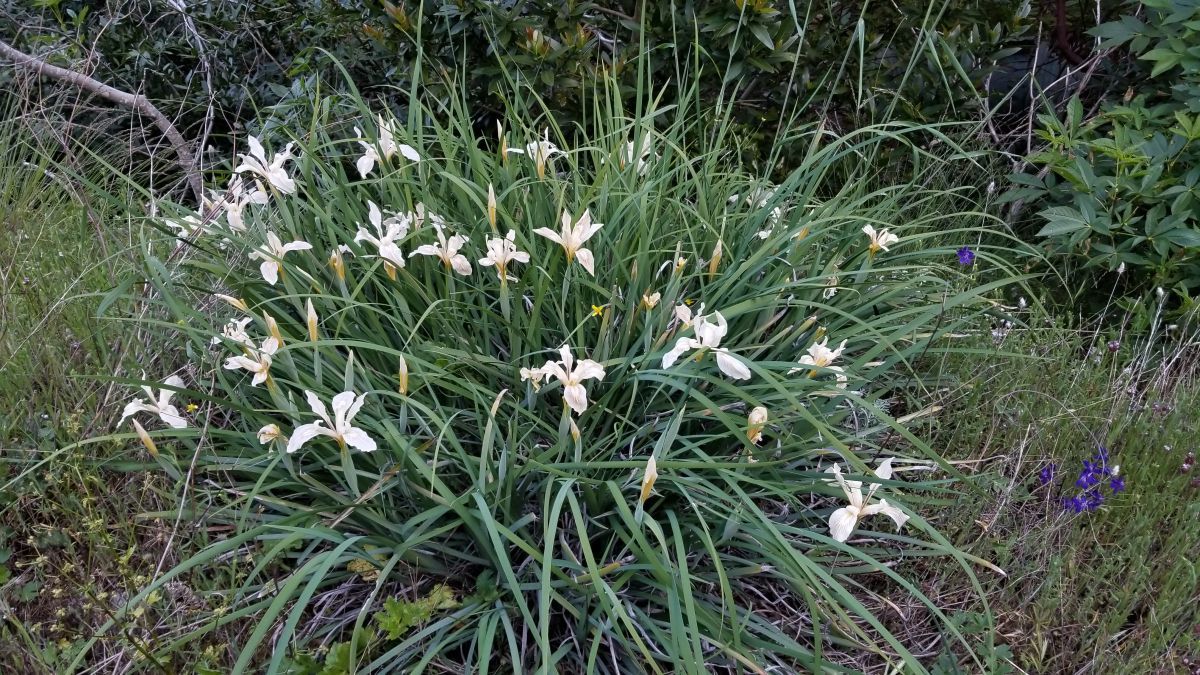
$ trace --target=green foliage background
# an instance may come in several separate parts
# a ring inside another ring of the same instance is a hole
[[[1200,281],[1200,47],[1200,3],[1171,0],[1128,3],[1127,14],[1092,30],[1105,47],[1129,51],[1135,62],[1124,95],[1101,102],[1098,114],[1088,119],[1082,100],[1073,98],[1062,115],[1041,114],[1038,134],[1045,147],[1029,157],[1030,168],[1011,177],[1015,186],[1005,199],[1031,199],[1042,208],[1032,222],[1023,223],[1030,238],[1042,241],[1066,271],[1087,271],[1075,278],[1102,280],[1093,300],[1103,304],[1115,285],[1121,294],[1142,295],[1163,287],[1176,295],[1171,309],[1178,315],[1193,315]]]
[[[93,72],[101,80],[160,101],[191,136],[206,135],[208,110],[216,140],[255,118],[256,108],[307,95],[316,80],[336,74],[323,52],[334,55],[367,98],[402,106],[412,82],[422,81],[429,95],[445,103],[462,94],[473,105],[480,130],[505,113],[506,103],[498,85],[507,79],[539,90],[546,111],[562,122],[586,122],[598,79],[613,74],[629,93],[640,85],[633,57],[647,57],[657,86],[667,86],[665,100],[672,100],[698,69],[706,74],[698,100],[708,106],[722,99],[736,105],[739,121],[758,133],[755,148],[766,148],[783,121],[780,116],[800,103],[843,128],[888,118],[894,113],[919,122],[973,111],[976,90],[1002,59],[1012,55],[1038,19],[1024,0],[927,3],[919,0],[893,2],[813,1],[806,4],[765,0],[691,0],[684,2],[513,0],[501,1],[276,0],[195,2],[182,13],[168,3],[90,2],[86,0],[40,0],[0,10],[0,34],[28,51],[48,55],[53,62]]]

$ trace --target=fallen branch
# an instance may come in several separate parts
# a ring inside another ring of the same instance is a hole
[[[0,56],[10,61],[16,66],[65,83],[140,113],[150,118],[170,143],[177,157],[177,163],[183,171],[189,187],[198,205],[203,204],[203,182],[194,156],[185,140],[170,120],[144,96],[121,91],[92,78],[85,74],[50,64],[40,58],[25,53],[0,40]]]

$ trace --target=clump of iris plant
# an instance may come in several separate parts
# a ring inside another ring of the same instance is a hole
[[[1100,446],[1096,454],[1089,460],[1084,460],[1082,468],[1074,483],[1074,488],[1079,491],[1074,495],[1062,497],[1063,508],[1076,514],[1093,511],[1105,502],[1105,489],[1113,496],[1125,490],[1124,478],[1119,477],[1119,465],[1109,465],[1109,454],[1107,448]],[[1039,475],[1043,485],[1047,484],[1053,480],[1055,469],[1054,465],[1048,465]]]

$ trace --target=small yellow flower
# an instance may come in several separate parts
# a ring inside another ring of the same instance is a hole
[[[591,316],[601,316],[604,311],[604,306],[592,305]]]
[[[194,413],[199,410],[199,406],[195,403],[189,403],[185,406],[188,413]]]
[[[684,300],[685,305],[689,306],[689,307],[693,305],[695,301],[694,299],[689,298]]]
[[[643,293],[641,301],[642,307],[647,310],[651,310],[658,305],[661,299],[661,293],[657,292],[647,294]]]

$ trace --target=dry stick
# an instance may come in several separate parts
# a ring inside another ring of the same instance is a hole
[[[136,111],[150,118],[171,144],[176,154],[178,165],[183,169],[188,184],[198,205],[203,203],[203,184],[193,155],[187,143],[171,121],[144,96],[127,93],[112,87],[81,73],[50,64],[40,58],[24,53],[0,39],[0,56],[11,61],[14,65],[71,85],[117,104]]]

